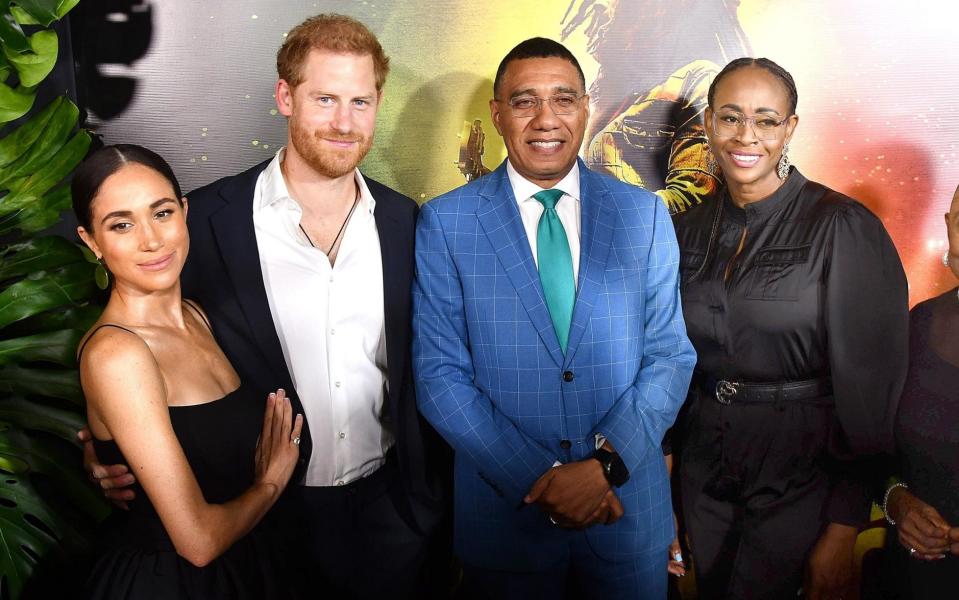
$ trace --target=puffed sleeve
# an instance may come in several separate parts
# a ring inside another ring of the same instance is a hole
[[[834,217],[825,267],[825,321],[838,427],[830,443],[834,460],[832,493],[826,508],[826,517],[832,522],[855,524],[867,518],[875,464],[882,462],[882,456],[892,452],[894,418],[908,366],[908,292],[906,279],[898,253],[881,222],[861,204],[851,203],[840,208]]]

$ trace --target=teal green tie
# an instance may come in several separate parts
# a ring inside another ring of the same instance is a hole
[[[538,269],[547,305],[561,349],[566,353],[575,297],[575,289],[571,254],[566,233],[554,206],[564,194],[561,190],[551,189],[536,193],[533,197],[545,207],[538,225],[537,242]]]

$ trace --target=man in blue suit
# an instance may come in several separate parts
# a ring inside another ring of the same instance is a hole
[[[673,422],[686,393],[696,356],[685,334],[678,292],[678,249],[667,210],[653,193],[589,171],[578,158],[589,113],[583,73],[572,53],[551,39],[534,38],[517,45],[498,66],[491,117],[507,148],[509,158],[497,170],[424,205],[417,225],[413,355],[419,410],[455,449],[455,548],[464,565],[464,587],[473,598],[666,598],[667,548],[674,535],[669,485],[660,447],[664,432]]]

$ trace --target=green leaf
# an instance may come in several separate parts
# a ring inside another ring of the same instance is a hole
[[[0,540],[0,567],[6,579],[7,589],[12,598],[17,598],[25,584],[39,564],[36,558],[48,556],[57,552],[60,540],[49,534],[57,524],[58,520],[55,515],[51,514],[27,476],[0,475]],[[42,527],[35,525],[38,520]]]
[[[32,175],[47,164],[58,151],[64,146],[77,122],[79,111],[72,102],[64,101],[50,118],[40,135],[25,154],[21,155],[19,159],[0,170],[0,183],[5,184],[13,178]]]
[[[71,498],[76,507],[93,518],[102,518],[105,514],[104,506],[96,491],[86,479],[80,464],[80,459],[75,438],[70,445],[62,444],[60,440],[39,433],[35,434],[24,432],[0,423],[0,456],[16,458],[27,465],[28,472],[42,474],[51,479],[54,484]]]
[[[61,19],[71,10],[78,4],[80,0],[59,0],[56,11],[57,17],[59,19]]]
[[[0,368],[0,392],[11,394],[43,396],[67,400],[81,406],[83,398],[77,371],[71,370],[32,368],[28,368],[15,365],[8,365]]]
[[[52,70],[56,62],[58,54],[58,36],[54,30],[41,30],[32,35],[29,39],[30,52],[15,53],[4,47],[4,54],[8,60],[18,72],[21,87],[35,87],[46,78]]]
[[[32,201],[24,208],[5,217],[0,217],[0,236],[18,228],[25,233],[35,233],[46,229],[60,221],[60,214],[70,208],[70,198],[68,186],[64,186],[37,201]]]
[[[86,419],[80,411],[54,407],[18,396],[14,396],[0,402],[0,421],[13,424],[20,428],[37,431],[43,431],[56,436],[68,443],[76,446],[78,442],[76,435],[81,428],[86,427]]]
[[[9,337],[23,336],[69,328],[84,332],[90,329],[102,313],[103,307],[93,303],[76,306],[65,306],[54,309],[17,322],[10,325],[3,330],[3,334]]]
[[[36,271],[58,267],[68,264],[85,260],[84,255],[78,246],[59,236],[50,236],[42,237],[11,245],[0,253],[0,281],[29,274]]]
[[[10,11],[16,22],[21,25],[40,25],[40,22],[35,19],[28,13],[16,5],[10,7]]]
[[[66,367],[76,367],[75,353],[83,332],[73,329],[64,330],[42,333],[0,341],[0,366],[15,362],[20,363],[43,361],[60,365]]]
[[[25,279],[13,284],[0,293],[0,328],[14,322],[60,306],[74,303],[91,297],[95,292],[93,277],[93,266],[84,262],[69,265],[54,271],[37,273],[37,279]]]
[[[14,4],[32,17],[36,22],[48,27],[51,23],[59,18],[57,11],[60,1],[58,0],[15,0]]]
[[[86,155],[92,140],[90,135],[84,130],[80,130],[40,169],[30,176],[14,190],[10,195],[40,197],[70,174],[83,159]],[[15,206],[16,201],[8,196],[0,204],[3,213],[8,210],[8,205]]]
[[[15,89],[4,83],[0,83],[0,123],[12,121],[22,116],[28,112],[33,105],[36,95],[36,90],[19,87]]]
[[[9,0],[4,0],[0,5],[0,41],[8,48],[17,52],[24,52],[29,50],[27,39],[20,26],[9,11]]]
[[[0,140],[0,167],[5,167],[26,153],[43,132],[49,121],[61,108],[66,98],[61,96],[56,98],[45,107],[33,115],[15,130]]]

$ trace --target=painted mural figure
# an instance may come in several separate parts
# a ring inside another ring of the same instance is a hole
[[[585,160],[590,168],[655,192],[674,214],[712,198],[722,183],[721,171],[709,152],[702,121],[708,87],[722,63],[749,52],[748,43],[734,13],[739,2],[712,0],[660,1],[574,0],[568,8],[563,37],[582,27],[589,40],[589,50],[600,64],[600,72],[589,89],[595,112],[587,137]]]
[[[570,51],[553,40],[534,38],[518,44],[499,64],[490,105],[492,121],[507,147],[508,159],[490,174],[424,204],[417,226],[413,356],[420,412],[454,448],[454,545],[463,564],[465,597],[508,599],[581,597],[610,599],[666,598],[667,548],[674,536],[669,486],[660,443],[683,401],[695,359],[682,319],[677,280],[678,249],[665,205],[652,193],[591,170],[578,158],[590,112],[582,69]]]
[[[485,152],[485,133],[480,119],[474,119],[472,123],[465,122],[461,135],[460,157],[457,165],[467,182],[492,172],[483,163],[483,156]]]

